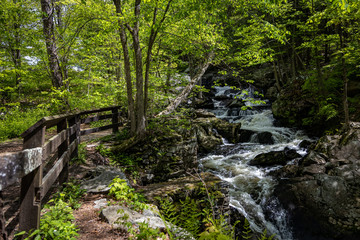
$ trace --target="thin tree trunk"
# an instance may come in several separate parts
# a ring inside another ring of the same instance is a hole
[[[152,56],[152,51],[158,32],[159,27],[161,26],[165,19],[171,4],[172,0],[169,0],[167,6],[165,10],[162,18],[158,24],[156,24],[157,18],[158,9],[156,5],[153,15],[153,20],[150,34],[149,39],[147,53],[145,65],[146,65],[145,72],[144,93],[144,114],[146,117],[146,113],[148,108],[148,96],[149,76],[151,66]]]
[[[135,16],[136,20],[134,26],[134,27],[131,31],[132,36],[135,56],[136,74],[136,90],[137,88],[136,97],[136,103],[135,107],[136,115],[136,136],[141,139],[145,137],[146,129],[146,120],[144,112],[144,83],[143,72],[142,53],[139,38],[139,24],[140,8],[141,0],[135,0]]]
[[[320,56],[319,52],[316,46],[315,48],[315,60],[317,73],[318,81],[317,80],[318,84],[319,94],[322,98],[326,98],[326,93],[325,89],[324,78],[321,68],[319,56]]]
[[[52,83],[54,87],[58,88],[63,85],[63,78],[58,56],[56,43],[54,29],[54,23],[53,19],[54,9],[52,5],[52,0],[41,0],[41,6],[43,14],[43,30],[45,38],[46,45],[48,57],[49,65],[52,78]]]
[[[339,31],[340,45],[342,53],[341,55],[342,69],[343,88],[343,99],[344,117],[344,121],[343,130],[348,130],[350,127],[350,119],[349,115],[348,102],[347,93],[348,85],[347,70],[346,66],[344,50],[345,46],[343,33],[341,28],[343,27],[341,25]]]
[[[14,37],[14,46],[11,42],[9,45],[10,45],[10,51],[12,55],[12,60],[14,65],[15,71],[15,86],[19,86],[21,79],[20,68],[21,70],[21,53],[20,49],[21,45],[21,40],[20,31],[21,25],[19,24],[21,16],[20,13],[17,13],[17,16],[13,25]],[[13,3],[16,4],[18,3],[18,0],[13,0]]]
[[[149,78],[150,68],[151,66],[152,50],[154,42],[155,42],[156,34],[153,28],[151,30],[148,46],[146,59],[145,66],[145,74],[144,93],[144,114],[145,116],[147,111],[148,105],[148,92]],[[156,18],[156,14],[157,10],[155,10],[154,15],[154,20],[153,25],[155,24]]]
[[[276,66],[275,61],[273,61],[273,68],[275,79],[276,80],[275,85],[276,87],[278,92],[282,91],[281,90],[280,81],[279,82],[278,72]]]
[[[63,21],[63,16],[62,5],[58,3],[57,3],[55,7],[56,12],[57,26],[60,30],[61,33],[64,33],[64,29],[65,27]],[[64,81],[68,79],[68,58],[66,53],[65,51],[63,55],[60,54],[61,69],[62,71],[63,77],[63,81]],[[66,88],[69,89],[69,82],[67,81],[66,84]],[[59,0],[54,1],[57,2],[59,2]]]
[[[134,103],[132,88],[132,82],[130,62],[130,57],[128,49],[127,38],[125,30],[125,26],[119,21],[120,27],[119,32],[120,30],[120,37],[123,51],[124,63],[124,68],[126,84],[127,91],[128,109],[128,113],[131,126],[130,128],[130,132],[133,137],[136,133],[136,121]],[[120,0],[113,0],[114,4],[116,8],[116,12],[117,14],[121,14],[122,13],[121,8],[121,4]]]
[[[199,81],[209,66],[214,56],[214,52],[210,52],[207,57],[204,63],[199,70],[197,74],[193,77],[189,83],[184,89],[180,95],[178,95],[176,99],[163,111],[158,114],[157,117],[170,114],[171,113],[176,110],[176,109],[180,104],[186,100],[188,96],[191,92],[194,87]]]
[[[165,94],[167,94],[169,89],[170,89],[171,83],[170,84],[171,76],[171,56],[170,58],[169,56],[168,63],[166,78],[165,86],[164,90]]]

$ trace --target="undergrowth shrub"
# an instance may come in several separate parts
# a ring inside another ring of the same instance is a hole
[[[78,229],[73,222],[74,218],[73,213],[73,209],[78,209],[80,206],[79,199],[85,194],[85,190],[81,189],[79,184],[75,181],[71,181],[67,183],[66,182],[64,187],[61,192],[55,194],[53,198],[46,204],[42,210],[43,214],[40,220],[40,225],[39,229],[33,230],[29,232],[25,240],[37,240],[41,239],[52,240],[75,240],[78,235]],[[24,231],[16,234],[16,238],[22,236],[27,233]]]
[[[50,115],[48,111],[42,108],[36,108],[23,110],[18,106],[16,106],[8,109],[2,108],[1,107],[0,112],[5,111],[4,115],[0,116],[0,141],[5,140],[10,138],[14,138],[19,137],[22,133],[39,120],[44,117]]]
[[[87,143],[80,143],[78,146],[78,152],[77,156],[72,159],[71,158],[71,163],[78,164],[84,164],[86,161],[86,151],[87,153],[86,147]]]
[[[116,200],[125,205],[126,205],[132,209],[137,211],[141,211],[148,208],[148,206],[145,202],[145,197],[139,193],[135,192],[136,191],[132,188],[128,186],[127,182],[123,179],[118,178],[114,178],[110,185],[109,195],[114,197]]]
[[[56,194],[55,193],[54,200],[55,202],[60,201],[66,202],[71,208],[76,209],[80,208],[81,204],[80,205],[79,200],[86,192],[86,190],[82,189],[81,190],[80,184],[74,181],[70,181],[64,184],[65,186],[62,190],[62,191]]]
[[[42,211],[45,212],[44,213],[40,220],[40,228],[32,231],[29,234],[24,240],[32,240],[30,239],[38,240],[42,239],[51,240],[75,240],[78,235],[78,229],[73,222],[74,218],[72,208],[65,202],[61,200],[55,201],[50,199],[49,203],[55,203],[51,206],[47,204]],[[16,237],[20,237],[26,233],[25,231],[16,234]]]
[[[228,216],[224,214],[214,214],[214,205],[215,201],[214,198],[216,193],[210,192],[207,200],[196,200],[187,196],[185,199],[178,202],[174,202],[167,199],[158,199],[160,207],[160,214],[164,220],[184,229],[192,235],[195,239],[204,240],[231,240],[254,239],[254,235],[259,235],[252,232],[250,225],[247,219],[245,219],[240,236],[235,236],[235,232],[236,228],[240,227],[240,221],[236,221],[232,226],[227,220]],[[266,229],[256,238],[259,240],[274,240],[274,235],[268,237]],[[186,238],[175,238],[172,233],[170,239],[188,239]],[[212,203],[204,206],[204,202]]]

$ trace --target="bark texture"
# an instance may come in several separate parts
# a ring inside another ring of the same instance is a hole
[[[41,0],[41,5],[43,16],[43,30],[45,38],[46,46],[48,57],[50,72],[52,79],[52,83],[54,87],[58,88],[63,85],[63,77],[57,50],[54,28],[54,8],[51,0]]]
[[[119,20],[120,30],[119,28],[121,42],[123,51],[124,63],[124,68],[126,84],[127,93],[128,109],[128,113],[131,126],[131,127],[130,131],[132,136],[134,136],[136,131],[136,123],[135,112],[133,95],[132,88],[132,81],[131,72],[130,57],[129,53],[127,40],[126,29],[123,23]],[[116,8],[116,13],[118,14],[122,14],[122,11],[121,4],[120,0],[113,0],[114,4]]]

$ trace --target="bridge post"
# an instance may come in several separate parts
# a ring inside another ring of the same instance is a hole
[[[75,125],[76,124],[75,132],[71,134],[69,134],[69,146],[73,141],[77,140],[79,145],[80,143],[80,117],[79,115],[75,115],[75,116],[69,119],[68,118],[68,122],[69,128]],[[71,156],[71,158],[77,157],[78,155],[78,147],[76,147]]]
[[[42,183],[43,171],[43,166],[41,165],[33,171],[21,179],[20,206],[19,229],[21,231],[27,231],[39,228],[40,221],[41,201],[40,191],[40,187]],[[25,149],[29,149],[43,146],[45,141],[45,133],[46,127],[42,125],[36,129],[24,138],[23,147]]]
[[[69,171],[69,162],[67,161],[64,165],[64,166],[59,176],[59,184],[60,186],[64,184],[68,179]],[[67,132],[67,140],[64,141],[58,148],[58,159],[60,159],[64,152],[65,153],[67,151],[69,144],[69,137]],[[62,131],[67,129],[67,120],[68,119],[64,118],[57,124],[57,133],[59,133]]]
[[[118,107],[117,109],[116,107],[112,109],[113,116],[112,117],[112,124],[113,124],[118,124],[119,120],[118,113]],[[118,125],[115,126],[115,125],[113,127],[113,133],[115,133],[119,132],[119,130]]]
[[[6,224],[6,220],[4,214],[4,209],[3,196],[1,190],[0,193],[0,232],[0,239],[5,240],[7,240]]]

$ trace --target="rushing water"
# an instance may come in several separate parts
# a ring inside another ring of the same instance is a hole
[[[205,170],[211,171],[230,184],[230,202],[231,206],[239,210],[249,221],[252,229],[257,232],[262,232],[265,228],[272,234],[276,234],[277,239],[289,240],[293,239],[291,228],[288,223],[288,219],[286,211],[282,209],[277,199],[272,196],[273,190],[277,180],[267,174],[281,166],[262,168],[248,165],[249,161],[259,154],[275,151],[283,150],[286,148],[294,149],[301,155],[307,154],[304,150],[299,148],[300,141],[308,138],[301,132],[287,128],[274,126],[274,121],[271,109],[253,110],[229,109],[225,106],[224,101],[218,101],[214,100],[215,109],[209,110],[215,113],[217,117],[225,119],[231,122],[242,123],[242,129],[250,130],[254,132],[248,143],[230,144],[224,140],[223,144],[219,150],[199,160]],[[262,144],[258,143],[257,133],[266,132],[271,133],[271,137],[274,144]],[[216,97],[223,96],[228,98],[232,98],[237,95],[227,87],[217,87]],[[252,89],[248,89],[248,96],[240,96],[244,98],[249,96],[253,98]]]

